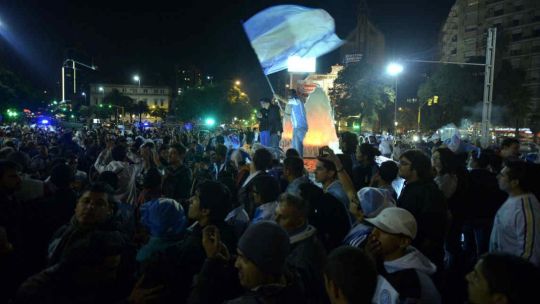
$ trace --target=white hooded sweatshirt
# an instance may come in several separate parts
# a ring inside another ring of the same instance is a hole
[[[425,256],[413,246],[409,246],[406,250],[406,254],[401,258],[391,261],[384,262],[384,267],[387,273],[391,274],[402,270],[411,269],[415,270],[419,279],[421,287],[421,296],[418,302],[425,303],[441,303],[441,297],[430,277],[432,275],[436,272],[436,266]]]

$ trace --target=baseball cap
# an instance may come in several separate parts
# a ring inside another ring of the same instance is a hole
[[[411,237],[413,240],[416,236],[417,232],[417,224],[415,219],[413,215],[408,211],[402,208],[394,207],[390,207],[383,210],[374,218],[368,219],[364,219],[379,229],[385,232],[393,234],[402,234]]]
[[[364,187],[357,192],[357,196],[360,203],[360,206],[366,218],[373,218],[377,216],[383,209],[393,206],[387,194],[383,190],[372,187]]]

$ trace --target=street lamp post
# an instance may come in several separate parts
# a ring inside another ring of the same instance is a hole
[[[83,92],[81,94],[84,98],[85,103],[84,101],[85,105],[86,105],[86,100],[87,102],[86,98],[86,94],[87,93]]]
[[[387,73],[391,76],[395,78],[395,96],[394,119],[394,136],[398,135],[397,134],[397,127],[398,125],[397,116],[398,88],[398,76],[403,70],[404,69],[402,65],[396,63],[392,63],[387,66]]]
[[[101,92],[102,96],[101,104],[102,103],[104,102],[104,89],[101,85],[98,89],[99,92]]]
[[[141,85],[140,80],[141,80],[139,76],[140,75],[134,75],[133,78],[134,81],[138,82],[138,83],[139,89]]]

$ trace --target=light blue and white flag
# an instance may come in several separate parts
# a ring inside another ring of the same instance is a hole
[[[278,5],[266,9],[256,14],[243,24],[245,31],[266,75],[287,69],[287,61],[290,56],[298,56],[304,58],[321,56],[332,51],[342,45],[343,41],[335,34],[335,21],[325,10],[309,8],[293,5]]]

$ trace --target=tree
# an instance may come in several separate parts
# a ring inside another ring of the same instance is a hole
[[[531,102],[532,93],[528,87],[522,86],[526,81],[526,74],[524,70],[518,68],[514,68],[508,60],[503,60],[494,83],[494,98],[493,103],[505,107],[505,112],[504,120],[507,125],[513,125],[516,130],[516,137],[519,133],[519,129],[529,117],[533,110]]]
[[[151,110],[150,113],[153,116],[161,118],[164,121],[168,114],[168,111],[164,108],[158,107],[156,108]]]
[[[0,111],[3,112],[9,108],[21,109],[24,107],[32,107],[37,106],[40,104],[37,90],[33,89],[30,84],[26,82],[20,77],[11,71],[0,67]]]
[[[360,62],[349,66],[340,71],[337,78],[334,82],[334,87],[330,92],[330,97],[335,105],[336,114],[341,118],[345,118],[349,116],[357,116],[360,129],[365,118],[376,118],[380,121],[382,116],[382,112],[391,103],[395,102],[395,93],[392,87],[390,79],[382,77],[380,71],[374,66],[364,62]]]
[[[249,102],[249,97],[237,87],[230,88],[230,84],[226,83],[217,83],[217,84],[209,86],[188,89],[177,98],[174,103],[174,113],[182,120],[195,120],[209,116],[213,117],[218,120],[225,121],[230,121],[234,117],[248,117],[251,112],[252,107]]]
[[[483,90],[483,75],[478,67],[450,65],[443,65],[437,67],[434,73],[430,75],[426,82],[420,85],[417,94],[421,104],[425,103],[429,98],[438,97],[438,103],[431,106],[424,106],[422,113],[422,121],[432,129],[436,129],[443,125],[450,123],[460,124],[462,118],[472,113],[473,108],[481,103]]]
[[[149,113],[149,109],[147,103],[143,101],[138,101],[140,102],[135,103],[133,107],[131,108],[131,112],[135,114],[139,115],[139,122],[142,122],[142,114]]]

